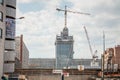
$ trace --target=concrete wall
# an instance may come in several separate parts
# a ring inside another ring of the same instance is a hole
[[[23,52],[22,59],[23,57],[22,62],[22,68],[28,68],[29,55],[29,52],[25,44],[26,43],[23,43],[23,47],[22,48],[23,51],[22,54]]]
[[[28,80],[61,80],[61,75],[60,74],[58,75],[30,75],[28,76]],[[69,75],[69,77],[64,77],[64,80],[89,80],[89,77],[91,77],[91,75]]]
[[[53,69],[16,69],[15,73],[13,74],[19,74],[26,75],[28,78],[28,80],[61,80],[61,72],[57,70],[56,71]],[[84,71],[80,71],[77,69],[64,69],[63,68],[62,73],[66,74],[64,73],[68,73],[69,76],[67,78],[66,76],[64,80],[91,80],[88,78],[90,78],[96,75],[97,77],[97,75],[100,70],[101,69],[85,69]]]
[[[15,47],[16,57],[19,61],[20,59],[20,37],[16,37],[15,40]]]
[[[23,40],[23,35],[16,37],[15,42],[15,46],[16,58],[20,61],[21,65],[21,68],[28,68],[29,54],[29,52]]]

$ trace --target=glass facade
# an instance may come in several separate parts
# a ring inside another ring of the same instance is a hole
[[[56,68],[59,69],[67,68],[71,66],[72,62],[71,60],[73,59],[73,37],[72,36],[68,36],[68,29],[66,28],[64,28],[63,31],[60,36],[58,36],[57,35],[55,44],[56,46]]]

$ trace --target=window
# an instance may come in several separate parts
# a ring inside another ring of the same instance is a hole
[[[0,21],[3,21],[3,14],[0,10]]]
[[[0,40],[2,37],[2,29],[0,29]]]

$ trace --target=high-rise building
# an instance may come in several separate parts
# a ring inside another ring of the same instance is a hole
[[[1,1],[5,1],[5,6],[6,8],[5,9],[6,13],[4,22],[6,23],[5,26],[5,45],[4,49],[5,47],[4,58],[4,68],[3,69],[4,73],[10,73],[14,72],[15,67],[14,69],[15,63],[15,26],[16,12],[16,0],[3,0]]]
[[[62,30],[60,37],[58,34],[56,37],[55,48],[56,46],[56,67],[57,69],[68,68],[72,65],[73,53],[74,53],[73,49],[73,45],[74,39],[73,41],[73,36],[69,36],[69,31],[67,27],[64,27],[63,32]]]
[[[3,74],[3,70],[4,56],[4,48],[5,34],[5,20],[6,10],[6,6],[5,1],[1,0],[0,1],[0,78]]]

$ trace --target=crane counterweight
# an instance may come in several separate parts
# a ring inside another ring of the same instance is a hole
[[[58,9],[57,7],[56,10],[60,11],[59,7]]]

